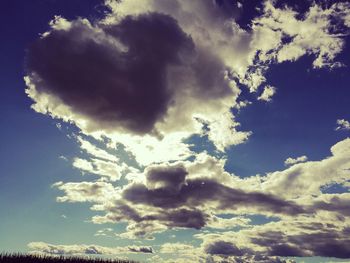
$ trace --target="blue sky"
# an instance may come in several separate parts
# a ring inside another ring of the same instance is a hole
[[[348,232],[350,228],[349,214],[350,144],[348,139],[350,131],[349,50],[350,5],[346,2],[267,1],[263,2],[201,1],[148,1],[125,0],[118,4],[112,1],[20,0],[2,2],[0,30],[2,37],[0,52],[2,102],[0,167],[1,171],[0,204],[2,209],[0,227],[0,251],[31,251],[54,254],[94,254],[109,257],[123,257],[153,262],[240,262],[263,262],[268,259],[272,262],[346,262],[350,256]]]

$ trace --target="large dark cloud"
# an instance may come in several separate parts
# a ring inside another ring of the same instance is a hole
[[[272,263],[295,263],[295,260],[285,260],[278,257],[274,256],[263,255],[261,252],[255,251],[249,248],[239,248],[231,242],[220,240],[208,243],[204,249],[207,254],[220,256],[223,260],[219,262],[225,262],[240,263],[249,262]]]
[[[234,238],[230,242],[226,237],[226,241],[218,240],[208,241],[205,247],[206,253],[213,255],[230,256],[237,257],[237,259],[253,256],[274,259],[271,261],[262,261],[265,262],[275,262],[276,257],[306,257],[315,256],[341,258],[350,258],[350,241],[347,228],[341,231],[330,228],[324,225],[315,227],[311,232],[308,224],[304,223],[303,226],[299,226],[299,231],[293,234],[289,234],[276,228],[276,230],[270,229],[266,229],[262,226],[262,230],[257,232],[247,230],[244,234],[249,236],[250,242],[246,242],[243,247],[236,247]],[[259,259],[253,262],[260,262]],[[255,249],[259,246],[259,250]]]
[[[343,231],[336,230],[332,228],[322,227],[318,226],[318,230],[310,233],[307,228],[300,228],[300,233],[292,235],[289,235],[281,231],[270,231],[260,232],[258,237],[252,238],[253,243],[267,249],[270,256],[281,256],[285,257],[289,256],[293,257],[316,256],[344,258],[350,258],[350,240],[348,235]]]
[[[179,227],[184,228],[190,228],[199,229],[203,228],[208,220],[208,216],[206,213],[199,210],[195,208],[189,208],[167,209],[160,212],[154,211],[154,209],[149,209],[147,215],[143,215],[129,205],[124,203],[116,202],[113,206],[108,209],[109,213],[108,215],[108,219],[115,222],[124,220],[131,221],[138,223],[138,236],[143,236],[147,234],[152,234],[142,230],[150,226],[143,222],[158,222],[165,226],[169,228]]]
[[[187,174],[187,172],[183,166],[176,166],[178,167],[173,167],[170,169],[167,167],[158,167],[151,169],[147,171],[145,177],[146,175],[147,184],[148,188],[152,189],[156,189],[158,188],[163,189],[167,189],[167,191],[174,192],[178,192],[185,182],[185,178]]]
[[[84,254],[94,255],[95,253],[95,255],[100,254],[102,254],[101,250],[100,252],[99,249],[94,246],[90,246],[88,247],[84,250]]]
[[[266,194],[254,192],[246,192],[226,186],[221,183],[205,177],[194,179],[185,179],[186,172],[185,168],[169,167],[166,172],[164,167],[160,178],[158,169],[148,171],[147,178],[152,178],[152,184],[156,184],[155,180],[158,179],[160,187],[156,188],[151,188],[143,184],[134,184],[124,190],[123,194],[123,198],[135,204],[143,204],[154,207],[163,208],[177,208],[182,206],[195,207],[213,203],[216,208],[224,210],[227,209],[233,210],[240,207],[252,207],[259,210],[281,214],[294,215],[305,213],[305,210],[300,206],[292,202],[285,201],[274,196]],[[177,182],[182,183],[166,183],[163,182]]]
[[[217,241],[210,244],[205,248],[205,252],[212,255],[218,255],[237,256],[241,256],[245,254],[246,252],[240,249],[236,246],[230,242],[222,241]]]
[[[193,0],[189,2],[186,0],[174,0],[168,1],[158,0],[154,0],[153,3],[156,7],[156,9],[162,12],[170,13],[178,15],[182,7],[188,5],[193,5],[195,10],[208,20],[209,23],[223,23],[224,20],[231,19],[236,19],[241,15],[241,10],[238,5],[237,1],[227,0]],[[187,17],[183,20],[190,20],[191,18]],[[182,10],[182,12],[186,12],[187,11]]]
[[[181,64],[181,53],[192,52],[194,47],[190,37],[183,32],[175,20],[168,16],[155,13],[136,17],[128,16],[119,24],[106,28],[99,38],[93,28],[78,20],[73,23],[69,30],[54,30],[47,36],[35,42],[29,50],[27,58],[27,65],[28,71],[33,72],[39,76],[36,84],[37,90],[51,93],[58,97],[75,111],[102,122],[115,123],[116,121],[129,129],[138,132],[150,131],[153,127],[154,123],[164,115],[171,100],[173,91],[167,88],[167,66]],[[125,45],[128,50],[124,51],[106,40],[109,36],[111,41],[118,41]]]
[[[215,210],[215,213],[230,211],[230,212],[241,209],[252,209],[257,213],[261,212],[266,213],[284,215],[295,215],[307,213],[302,207],[292,202],[285,201],[270,195],[254,192],[246,192],[226,186],[219,182],[205,177],[194,179],[189,179],[189,175],[185,167],[181,165],[174,165],[172,166],[157,166],[146,169],[145,175],[146,179],[145,184],[141,183],[135,183],[125,188],[122,192],[122,198],[106,208],[107,213],[106,217],[108,221],[116,222],[120,221],[135,222],[137,230],[133,231],[139,236],[145,235],[150,226],[143,223],[150,222],[161,225],[166,228],[177,228],[175,227],[200,229],[206,226],[211,220],[211,215]]]
[[[132,252],[141,253],[139,252],[144,253],[153,253],[153,248],[151,247],[142,246],[140,247],[128,247],[128,249]]]
[[[83,254],[88,255],[111,255],[127,253],[153,253],[153,248],[149,246],[140,246],[118,247],[105,247],[97,245],[83,245],[85,244],[77,245],[56,245],[50,244],[43,242],[32,242],[27,245],[35,252],[40,252],[48,254],[57,255],[79,255]]]
[[[240,213],[245,210],[248,213],[260,213],[283,216],[291,216],[303,214],[307,214],[303,207],[294,203],[280,199],[272,195],[255,192],[247,192],[227,186],[220,182],[203,175],[192,178],[184,164],[170,164],[148,167],[145,172],[145,178],[147,180],[143,183],[133,183],[125,187],[121,192],[121,198],[114,201],[104,207],[106,215],[100,218],[95,218],[95,222],[128,222],[128,230],[129,236],[138,237],[148,237],[154,232],[175,228],[185,228],[200,229],[209,226],[214,214],[221,213]]]
[[[176,98],[175,94],[182,89],[192,89],[187,94],[196,94],[203,99],[222,97],[231,93],[228,81],[224,79],[225,69],[222,63],[215,55],[196,47],[191,37],[182,30],[175,19],[167,15],[158,13],[149,13],[136,16],[126,16],[119,23],[111,25],[91,25],[85,20],[79,20],[72,21],[69,27],[62,29],[58,27],[52,29],[49,34],[39,39],[29,48],[26,61],[27,72],[38,92],[48,93],[57,97],[74,112],[84,116],[101,128],[111,129],[116,128],[123,128],[133,132],[142,134],[153,131],[155,123],[164,119],[170,106],[174,105]]]
[[[213,6],[209,6],[208,10],[211,10],[213,18],[214,17],[222,17],[225,19],[236,19],[240,16],[241,12],[241,11],[238,5],[238,1],[224,0],[211,0],[213,1],[205,0],[207,1],[203,1],[208,5],[211,2]]]
[[[315,201],[310,208],[310,209],[317,210],[324,210],[338,213],[339,215],[339,220],[343,222],[342,217],[345,216],[347,217],[350,216],[350,209],[349,198],[346,198],[348,194],[341,194],[334,196],[328,201]]]
[[[158,220],[160,220],[164,222],[164,224],[170,228],[176,227],[189,228],[200,229],[205,226],[206,223],[208,219],[207,215],[201,211],[196,209],[190,209],[180,208],[182,209],[177,209],[166,212],[158,217]]]

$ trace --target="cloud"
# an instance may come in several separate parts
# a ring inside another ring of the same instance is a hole
[[[270,230],[269,232],[260,232],[258,237],[252,239],[253,243],[259,246],[267,248],[269,254],[277,256],[320,256],[327,257],[348,258],[350,255],[349,244],[349,240],[344,230],[340,232],[335,232],[332,229],[319,224],[314,223],[315,229],[310,231],[310,227],[314,225],[304,225],[306,231],[308,228],[310,232],[302,232],[303,228],[301,226],[299,232],[292,234],[288,234],[283,231]]]
[[[129,221],[125,232],[115,235],[123,239],[128,239],[132,240],[136,239],[155,240],[154,234],[164,232],[168,228],[159,222],[154,220],[152,221],[141,221],[135,222]],[[93,222],[97,223],[101,223],[97,220],[101,219],[102,223],[109,222],[114,222],[115,224],[115,221],[111,221],[110,218],[96,217],[94,219],[93,217]],[[115,220],[116,218],[115,217],[111,220]],[[122,218],[121,216],[119,220],[123,219]]]
[[[95,234],[95,236],[111,236],[113,233],[113,229],[111,228],[105,228],[98,230]]]
[[[326,8],[314,3],[306,13],[300,14],[288,7],[278,9],[272,1],[265,1],[262,9],[251,22],[251,30],[246,30],[235,21],[240,17],[243,9],[229,1],[192,1],[176,0],[169,4],[159,0],[147,0],[141,4],[135,0],[123,1],[105,1],[111,11],[102,20],[91,23],[85,19],[67,20],[57,16],[50,23],[50,30],[42,35],[28,50],[26,61],[26,75],[27,94],[34,101],[33,108],[37,111],[76,124],[84,133],[99,138],[106,136],[115,143],[122,143],[135,157],[139,164],[147,165],[153,162],[144,156],[153,156],[161,161],[185,159],[191,153],[183,140],[194,134],[207,134],[218,150],[223,151],[230,146],[245,142],[252,133],[238,130],[239,125],[229,109],[240,106],[237,101],[240,91],[236,82],[246,85],[253,93],[266,81],[265,74],[270,64],[295,60],[304,55],[315,55],[314,67],[333,67],[340,64],[334,61],[343,48],[345,33],[349,24],[349,4],[337,3]],[[268,101],[275,92],[275,88],[267,84],[258,99]],[[334,28],[331,22],[335,19],[340,27]]]
[[[128,248],[131,252],[144,253],[153,253],[153,251],[152,247],[138,246],[129,246]]]
[[[84,19],[70,21],[57,17],[51,23],[51,30],[42,35],[28,50],[26,60],[27,74],[25,78],[28,88],[26,92],[35,102],[33,107],[36,111],[75,123],[84,133],[98,135],[128,134],[134,139],[148,135],[159,140],[172,133],[182,132],[181,139],[195,133],[202,133],[202,123],[197,121],[198,117],[205,120],[208,124],[209,130],[220,122],[225,123],[224,135],[233,138],[220,141],[220,137],[213,137],[215,145],[221,150],[231,145],[243,142],[250,134],[236,131],[230,109],[234,104],[239,92],[233,81],[229,79],[225,65],[217,54],[193,41],[192,37],[183,31],[176,19],[166,14],[152,12],[148,13],[127,15],[113,23],[91,23]],[[221,118],[217,118],[217,112],[222,112]]]
[[[245,252],[238,248],[233,244],[229,242],[221,241],[217,241],[213,243],[212,243],[208,246],[205,249],[206,253],[214,255],[218,255],[241,256],[246,253]]]
[[[173,262],[173,263],[198,262],[206,262],[206,256],[200,248],[195,246],[191,244],[186,244],[177,242],[175,243],[165,243],[160,246],[158,253],[157,258],[150,258],[149,261],[152,262],[164,262],[168,263]]]
[[[349,180],[349,171],[348,171],[350,163],[349,153],[350,145],[350,139],[348,138],[333,145],[330,150],[332,155],[320,161],[311,161],[295,164],[285,170],[269,173],[266,178],[264,178],[261,186],[265,191],[270,192],[276,195],[292,198],[308,195],[319,195],[321,192],[321,187],[337,183],[342,184]]]
[[[167,229],[178,228],[186,228],[201,229],[205,227],[221,229],[225,227],[247,226],[250,220],[234,215],[231,219],[224,219],[214,215],[222,213],[241,214],[245,213],[252,214],[259,213],[284,217],[307,213],[303,206],[290,201],[281,199],[276,196],[258,191],[248,191],[235,187],[235,180],[233,176],[223,171],[224,162],[207,155],[200,155],[192,162],[188,161],[148,166],[141,175],[141,179],[130,183],[121,189],[113,188],[111,184],[103,183],[59,183],[55,185],[66,193],[57,200],[63,202],[91,202],[96,204],[92,209],[106,212],[104,216],[96,216],[91,220],[96,223],[109,223],[128,222],[127,233],[123,237],[132,238],[136,236],[150,238],[153,232],[161,232]]]
[[[57,200],[68,202],[93,202],[93,210],[104,212],[105,215],[94,216],[91,221],[97,224],[127,222],[126,232],[115,235],[121,238],[142,238],[153,239],[152,235],[170,229],[183,228],[202,229],[206,227],[210,229],[226,229],[218,234],[197,234],[196,237],[203,239],[202,250],[193,261],[194,262],[204,255],[226,257],[236,261],[243,260],[282,262],[278,257],[291,256],[323,256],[348,257],[346,232],[350,227],[346,219],[349,215],[349,194],[322,194],[320,188],[332,182],[348,180],[348,138],[331,147],[332,156],[316,162],[297,163],[283,171],[278,171],[261,178],[257,176],[245,179],[241,179],[224,171],[225,161],[205,154],[199,154],[194,161],[181,161],[172,163],[154,164],[146,168],[136,181],[130,181],[129,184],[120,189],[115,188],[110,184],[102,182],[90,183],[56,183],[57,187],[66,193]],[[277,222],[272,222],[261,225],[252,225],[252,220],[243,216],[247,214],[273,216],[277,218]],[[307,182],[299,187],[290,187],[290,178]],[[232,218],[221,218],[219,214],[231,214]],[[327,172],[328,177],[324,177],[319,171]],[[315,173],[321,179],[314,180]],[[232,227],[240,227],[233,231]],[[292,173],[294,177],[287,176]]]
[[[58,182],[54,184],[53,183],[53,187],[57,187],[58,190],[64,191],[65,195],[61,197],[57,197],[57,202],[97,202],[97,203],[106,201],[106,197],[115,198],[118,194],[117,190],[112,184],[104,182],[72,182],[68,183]]]
[[[258,100],[262,100],[268,102],[272,100],[272,96],[276,93],[276,88],[273,87],[269,85],[266,85],[262,93],[258,98]]]
[[[212,215],[210,223],[209,221],[206,226],[210,228],[227,230],[231,228],[238,227],[248,227],[251,223],[251,219],[245,217],[239,216],[233,216],[230,218],[222,218],[217,216],[213,216]]]
[[[336,213],[339,217],[340,222],[345,217],[349,216],[350,214],[350,203],[349,205],[350,197],[350,193],[341,193],[339,194],[323,194],[309,201],[311,209],[329,211],[327,212],[332,212]]]
[[[309,55],[314,57],[313,68],[333,68],[342,66],[342,63],[336,60],[338,54],[343,50],[345,41],[344,38],[347,34],[349,29],[350,7],[348,3],[335,3],[332,5],[323,5],[313,2],[305,13],[299,13],[287,5],[280,7],[276,7],[275,1],[264,1],[262,13],[252,20],[250,37],[249,48],[246,53],[246,70],[232,72],[241,83],[247,85],[251,92],[256,92],[261,85],[266,81],[265,74],[271,64],[295,61],[305,55]],[[332,25],[337,22],[337,27]]]
[[[80,145],[80,148],[88,154],[93,157],[104,160],[104,161],[108,161],[112,162],[119,163],[120,161],[115,155],[111,154],[104,150],[98,147],[87,140],[84,140],[80,135],[79,137],[78,135],[77,140]]]
[[[178,192],[173,192],[169,189],[163,188],[155,190],[149,189],[145,186],[140,184],[135,184],[124,190],[123,194],[123,198],[135,204],[143,204],[163,208],[176,208],[184,205],[191,206],[200,206],[206,204],[212,204],[217,210],[226,210],[231,211],[243,207],[243,206],[258,209],[270,211],[274,213],[290,214],[291,215],[304,212],[302,208],[297,206],[292,203],[286,202],[281,200],[276,197],[257,192],[249,193],[225,186],[217,182],[209,180],[202,178],[204,179],[192,180],[187,180],[186,184],[180,188]]]
[[[135,253],[153,253],[152,247],[142,246],[115,247],[106,247],[95,245],[56,245],[50,244],[43,242],[32,242],[27,245],[32,251],[34,253],[41,253],[57,255],[113,255]]]
[[[97,159],[91,159],[91,161],[79,158],[74,158],[72,165],[76,168],[79,169],[85,173],[90,173],[101,176],[101,177],[106,178],[111,181],[115,181],[120,179],[121,177],[121,171],[123,167],[119,167],[119,165],[115,163],[101,160]]]
[[[337,121],[337,125],[338,125],[335,130],[350,130],[350,122],[344,119],[338,119]]]
[[[42,35],[28,50],[26,61],[26,75],[27,94],[34,101],[33,108],[37,111],[76,124],[84,133],[99,138],[106,136],[115,143],[121,143],[134,155],[139,164],[147,165],[153,162],[144,156],[153,156],[161,161],[185,159],[191,153],[183,140],[194,134],[207,135],[218,150],[225,151],[228,147],[245,142],[252,133],[248,131],[238,131],[239,126],[231,112],[231,107],[240,107],[237,101],[240,93],[237,82],[248,86],[250,92],[255,92],[266,81],[265,74],[270,64],[295,60],[304,55],[315,55],[314,67],[333,67],[340,64],[335,61],[336,55],[342,51],[344,42],[343,36],[349,24],[349,4],[339,3],[324,8],[314,3],[305,14],[300,14],[288,7],[278,8],[270,1],[265,1],[262,9],[251,22],[251,30],[245,30],[234,20],[240,17],[242,9],[229,1],[192,1],[176,0],[169,4],[159,0],[148,0],[141,4],[134,0],[122,1],[105,1],[111,11],[102,19],[93,23],[81,18],[69,21],[57,16],[50,23],[50,30]],[[276,90],[270,85],[266,85],[258,99],[269,101]],[[339,27],[335,30],[330,22],[337,19]],[[315,35],[322,36],[315,41]]]
[[[334,18],[339,23],[345,23],[349,16],[349,5],[345,3],[337,3],[332,5],[327,9],[316,4],[312,5],[301,21],[296,20],[297,13],[290,9],[284,12],[284,16],[280,16],[282,13],[275,9],[271,4],[266,7],[271,13],[275,21],[271,19],[267,21],[272,28],[279,28],[287,36],[292,38],[290,42],[284,44],[277,54],[277,58],[278,62],[289,61],[293,61],[305,54],[315,54],[316,58],[313,63],[314,68],[323,67],[332,67],[337,66],[340,64],[333,61],[343,48],[344,42],[342,35],[341,27],[334,29],[331,24]],[[337,10],[348,10],[339,14]],[[276,21],[276,17],[280,17],[281,22]]]
[[[325,213],[310,217],[299,216],[292,219],[287,219],[276,222],[272,222],[262,225],[258,225],[236,232],[228,231],[221,233],[198,234],[196,236],[204,241],[202,244],[203,249],[209,253],[224,256],[235,256],[241,258],[252,256],[269,257],[305,257],[316,256],[345,258],[349,258],[349,239],[347,235],[349,230],[349,225],[347,221],[340,224],[334,224],[335,217]]]
[[[176,193],[183,186],[185,182],[185,178],[188,173],[184,167],[180,165],[179,166],[167,167],[160,167],[148,168],[145,175],[146,179],[147,188],[152,190],[161,189],[166,189],[168,191]]]
[[[284,163],[286,166],[291,165],[293,165],[297,163],[306,162],[308,160],[307,156],[304,155],[296,158],[292,158],[290,157],[286,159]]]
[[[349,160],[350,138],[340,141],[332,147],[330,156],[318,161],[308,161],[306,156],[286,159],[284,170],[243,178],[226,172],[226,159],[212,156],[204,152],[195,154],[186,139],[194,135],[207,138],[214,144],[216,156],[224,156],[228,147],[246,142],[252,132],[239,130],[240,126],[231,110],[249,106],[250,102],[240,98],[242,84],[261,101],[270,101],[277,89],[269,84],[266,73],[273,64],[295,61],[305,55],[314,58],[313,68],[335,68],[342,65],[336,56],[344,49],[344,37],[350,26],[350,6],[346,3],[321,5],[314,2],[306,12],[300,13],[287,6],[278,7],[275,1],[266,1],[248,26],[237,23],[243,9],[230,1],[188,0],[130,0],[126,1],[105,1],[111,10],[104,19],[91,22],[82,18],[69,21],[57,16],[51,21],[49,31],[41,35],[28,50],[26,60],[26,93],[33,101],[33,110],[78,126],[81,135],[76,137],[84,157],[73,158],[73,167],[103,177],[91,182],[58,182],[52,186],[63,193],[57,198],[57,202],[89,202],[96,213],[91,220],[92,224],[124,223],[125,232],[112,233],[118,238],[132,239],[139,238],[154,239],[153,235],[171,229],[184,229],[205,230],[195,236],[203,240],[199,248],[193,245],[165,244],[160,248],[160,255],[182,251],[177,259],[167,259],[171,262],[289,262],[278,257],[291,256],[322,256],[349,257],[348,194],[324,194],[323,188],[337,184],[347,187],[349,180]],[[110,248],[91,245],[53,245],[40,242],[29,244],[32,249],[53,254],[78,254],[153,253],[150,247],[133,247]],[[254,226],[254,216],[274,217],[276,221]],[[347,120],[338,120],[338,129],[347,129]],[[97,236],[112,234],[109,228],[97,232]],[[191,250],[191,255],[183,250]]]

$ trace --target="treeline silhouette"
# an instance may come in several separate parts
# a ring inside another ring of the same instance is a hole
[[[5,253],[0,255],[0,263],[138,263],[135,261],[116,259],[111,259],[91,258],[84,258],[72,256],[73,257],[63,256],[48,256],[44,255],[22,254],[13,254]]]

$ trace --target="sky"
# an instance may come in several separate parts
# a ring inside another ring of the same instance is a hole
[[[30,0],[6,0],[1,2],[0,17],[1,108],[0,187],[0,252],[21,252],[134,259],[143,262],[235,262],[350,262],[350,91],[348,86],[350,82],[350,3],[346,1],[268,0],[264,1],[202,0]]]

